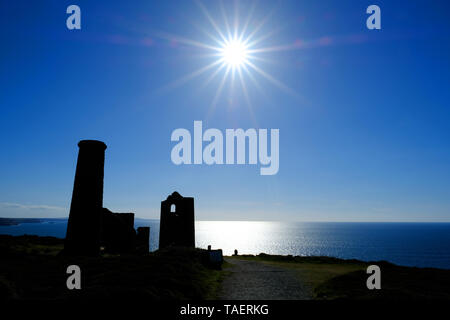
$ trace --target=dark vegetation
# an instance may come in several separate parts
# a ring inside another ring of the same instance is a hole
[[[141,256],[125,255],[105,255],[96,258],[82,257],[67,257],[59,254],[63,248],[63,240],[51,237],[0,235],[0,301],[6,299],[21,299],[46,300],[123,298],[156,300],[213,299],[218,296],[222,280],[229,271],[214,270],[209,267],[205,257],[205,250],[196,249],[170,248]],[[427,268],[417,268],[397,266],[384,261],[366,262],[355,260],[346,260],[329,257],[313,257],[283,256],[261,254],[257,256],[243,255],[228,258],[231,263],[233,259],[247,259],[291,269],[296,273],[299,281],[312,289],[314,299],[363,299],[399,300],[412,299],[450,299],[450,270]],[[82,290],[68,290],[66,286],[66,267],[72,264],[80,265],[82,275]],[[381,290],[368,290],[366,286],[367,275],[366,270],[369,264],[377,264],[381,269]],[[233,266],[225,262],[224,268]]]
[[[295,270],[300,281],[313,288],[313,298],[331,300],[347,299],[370,300],[376,299],[383,300],[407,300],[411,299],[434,300],[450,300],[450,270],[431,268],[419,268],[398,266],[385,261],[367,262],[356,260],[347,260],[330,257],[315,257],[285,256],[261,254],[257,256],[249,255],[239,256],[238,259],[250,259]],[[372,264],[377,264],[381,270],[381,290],[368,290],[366,284],[367,279],[370,275],[366,273],[367,267]]]
[[[355,271],[333,278],[318,286],[315,291],[317,299],[350,299],[373,300],[373,299],[384,300],[450,300],[450,270],[445,270],[430,268],[421,268],[403,267],[384,262],[378,264],[382,270],[381,283],[382,290],[368,290],[365,284],[368,276],[364,270]]]
[[[210,269],[205,258],[205,250],[181,248],[171,248],[140,256],[106,255],[99,257],[67,257],[59,254],[63,247],[63,240],[51,237],[23,236],[16,237],[4,235],[0,235],[0,299],[36,299],[40,300],[89,299],[117,298],[163,300],[170,299],[214,299],[219,290],[222,277],[221,271]],[[68,266],[74,264],[80,266],[82,275],[81,290],[68,290],[66,286],[67,277],[66,270]]]

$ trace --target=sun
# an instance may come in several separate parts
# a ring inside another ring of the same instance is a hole
[[[176,46],[195,47],[201,50],[198,56],[210,62],[203,66],[177,79],[162,89],[171,89],[186,83],[195,78],[208,73],[200,87],[204,88],[214,82],[217,86],[211,105],[211,109],[215,108],[225,88],[229,89],[228,94],[235,94],[235,89],[241,89],[244,99],[250,110],[253,108],[250,96],[254,88],[262,95],[266,95],[267,91],[261,85],[260,81],[266,81],[292,96],[296,97],[299,95],[264,69],[273,65],[274,60],[270,59],[270,53],[298,48],[296,45],[286,44],[268,46],[263,44],[276,33],[278,29],[269,28],[268,22],[272,14],[272,10],[265,16],[260,19],[254,16],[256,8],[256,1],[248,9],[241,11],[247,13],[247,17],[241,17],[239,6],[235,0],[234,14],[230,15],[222,3],[219,10],[222,14],[222,19],[215,19],[200,0],[196,3],[209,23],[206,27],[201,24],[192,23],[198,32],[195,38],[188,38],[172,34],[160,33],[160,37],[169,41]],[[232,102],[235,99],[227,99]]]
[[[244,42],[237,39],[233,39],[225,41],[220,53],[222,61],[228,66],[235,68],[239,68],[243,65],[248,62],[247,60],[249,55],[248,53],[248,49]]]

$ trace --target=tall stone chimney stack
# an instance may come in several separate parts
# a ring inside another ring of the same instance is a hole
[[[83,140],[78,143],[79,149],[75,178],[67,230],[64,250],[67,255],[85,255],[94,256],[99,254],[100,246],[100,235],[103,200],[103,188],[105,151],[107,147],[104,142],[93,140]]]

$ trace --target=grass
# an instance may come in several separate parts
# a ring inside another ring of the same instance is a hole
[[[107,255],[100,257],[66,257],[59,254],[63,247],[63,240],[50,237],[24,236],[17,237],[0,235],[0,300],[9,299],[30,299],[47,300],[116,298],[162,300],[214,299],[218,297],[222,281],[230,272],[231,264],[224,262],[221,270],[210,269],[206,260],[206,251],[199,249],[175,248],[159,251],[140,256],[132,255]],[[414,268],[397,266],[384,261],[366,262],[355,260],[345,260],[328,257],[298,257],[261,254],[257,256],[247,255],[227,258],[251,260],[293,270],[299,281],[311,290],[311,296],[316,299],[361,299],[365,300],[380,299],[450,299],[450,270],[427,268]],[[69,291],[66,286],[66,267],[72,264],[80,265],[82,275],[82,289]],[[381,290],[368,290],[366,286],[367,275],[366,270],[369,264],[377,264],[381,269]]]
[[[50,237],[24,236],[16,237],[0,235],[0,254],[2,261],[0,265],[0,299],[21,299],[62,300],[70,298],[81,299],[115,298],[163,300],[208,299],[216,298],[224,275],[223,271],[210,269],[205,258],[205,250],[182,248],[174,248],[155,252],[140,256],[131,255],[127,256],[113,255],[101,257],[66,257],[58,254],[63,247],[63,240]],[[82,276],[82,290],[68,290],[66,286],[67,275],[66,267],[72,264],[80,265]]]
[[[301,282],[311,289],[312,298],[322,300],[356,299],[367,300],[377,299],[388,300],[419,299],[450,299],[450,270],[446,270],[431,268],[417,268],[397,266],[384,261],[372,262],[366,262],[355,260],[347,260],[328,257],[316,257],[282,256],[261,254],[257,256],[247,255],[228,258],[235,259],[247,259],[293,270]],[[365,272],[370,264],[377,264],[381,269],[381,290],[367,290],[366,281],[369,275]]]

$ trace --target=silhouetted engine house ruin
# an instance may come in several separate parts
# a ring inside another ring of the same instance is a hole
[[[84,140],[79,142],[79,151],[70,211],[64,248],[64,253],[70,255],[85,255],[94,256],[99,254],[102,246],[105,252],[118,253],[148,252],[149,244],[149,227],[139,227],[137,234],[134,228],[134,213],[114,213],[103,207],[103,192],[104,164],[106,144],[100,141],[92,140]]]
[[[174,192],[166,198],[168,199],[161,202],[160,232],[159,247],[160,249],[171,246],[195,247],[195,237],[194,214],[194,198],[190,197],[182,197],[178,192]]]

